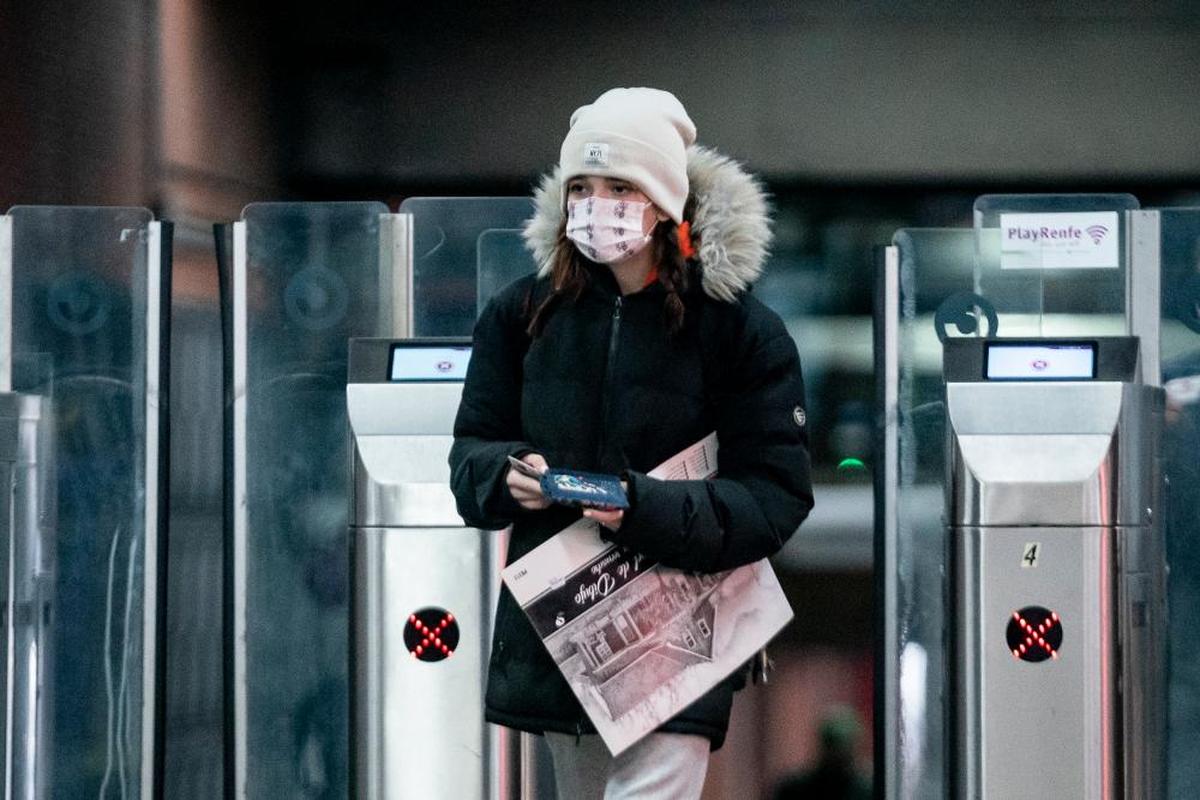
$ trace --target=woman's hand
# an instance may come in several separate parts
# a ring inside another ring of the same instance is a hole
[[[583,516],[597,522],[601,525],[613,531],[619,530],[623,519],[624,511],[621,509],[604,509],[588,508],[583,511]],[[626,481],[621,481],[621,486],[623,490],[628,491],[628,487]]]
[[[590,508],[583,511],[583,516],[597,522],[601,525],[611,530],[615,531],[619,529],[623,518],[624,511],[620,509],[609,510],[605,509]]]
[[[510,466],[505,477],[506,484],[512,496],[522,508],[529,510],[539,510],[547,508],[550,504],[543,494],[539,481],[533,477],[525,475]],[[519,459],[531,466],[538,472],[542,473],[549,467],[543,455],[536,453],[529,453]]]

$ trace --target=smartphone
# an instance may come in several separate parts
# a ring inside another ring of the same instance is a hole
[[[540,480],[542,473],[533,466],[528,463],[513,456],[507,456],[509,462],[512,467],[522,474],[532,478],[536,480]]]
[[[568,470],[549,469],[540,476],[541,487],[544,495],[552,502],[560,504],[605,509],[627,509],[629,505],[628,499],[618,476],[614,475],[572,471]]]

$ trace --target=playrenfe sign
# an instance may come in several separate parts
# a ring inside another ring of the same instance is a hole
[[[1064,212],[1050,213],[1000,214],[1001,269],[1118,268],[1119,216],[1117,212]]]
[[[1007,236],[1012,239],[1036,241],[1042,239],[1080,240],[1084,232],[1075,226],[1057,227],[1043,226],[1039,228],[1018,226],[1010,226],[1007,230]]]

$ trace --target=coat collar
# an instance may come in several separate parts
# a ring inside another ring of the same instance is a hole
[[[761,273],[771,239],[769,211],[766,193],[759,181],[733,160],[710,149],[692,145],[688,150],[688,175],[694,210],[691,217],[701,284],[706,294],[718,300],[730,301],[746,290]],[[523,236],[537,263],[540,278],[548,275],[564,212],[560,168],[542,177],[534,196],[535,214],[524,224]]]
[[[589,278],[586,291],[599,292],[604,298],[609,299],[621,295],[621,290],[618,282],[610,267],[606,265],[585,260],[585,265]],[[665,294],[665,290],[661,284],[657,282],[644,287],[623,297],[628,299],[638,296],[657,296]],[[543,273],[549,275],[548,269]],[[541,272],[538,277],[543,277]]]

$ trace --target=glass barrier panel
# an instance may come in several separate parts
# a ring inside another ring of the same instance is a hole
[[[478,241],[478,253],[476,315],[480,314],[490,299],[502,289],[518,279],[535,271],[536,267],[531,253],[525,247],[520,229],[510,230],[487,230],[480,234]]]
[[[956,336],[975,336],[994,330],[995,320],[988,317],[986,300],[973,292],[973,233],[970,229],[914,229],[898,231],[893,241],[900,253],[899,312],[899,445],[896,564],[898,593],[897,686],[886,688],[898,697],[900,753],[888,755],[899,759],[897,797],[944,797],[947,747],[943,698],[946,691],[944,630],[947,619],[944,604],[942,568],[946,546],[942,499],[945,409],[941,362],[941,338]]]
[[[263,203],[245,207],[247,253],[246,302],[246,548],[247,792],[249,797],[345,797],[349,787],[348,605],[349,601],[348,526],[351,451],[345,404],[348,338],[389,335],[391,326],[391,246],[381,235],[381,219],[389,210],[380,203]]]
[[[479,237],[488,230],[520,228],[533,211],[532,201],[525,197],[504,197],[500,198],[409,198],[401,204],[399,212],[413,215],[413,308],[414,334],[418,336],[470,336],[476,317],[476,293],[479,281],[477,274]]]
[[[1136,198],[1126,194],[1094,195],[1089,194],[1047,195],[984,195],[975,202],[976,253],[975,258],[975,292],[989,298],[999,318],[999,337],[1118,335],[1125,334],[1126,257],[1124,211],[1139,208]]]
[[[10,211],[13,222],[13,390],[50,398],[56,526],[35,565],[41,587],[41,608],[27,609],[42,626],[44,637],[38,650],[48,682],[42,689],[49,714],[36,731],[24,729],[19,721],[15,736],[35,737],[42,751],[37,765],[39,797],[140,797],[143,743],[154,732],[143,728],[143,619],[146,488],[147,260],[151,212],[138,208],[17,207]]]
[[[1161,341],[1162,375],[1167,398],[1163,458],[1167,481],[1163,521],[1169,567],[1168,596],[1168,693],[1167,704],[1168,742],[1167,765],[1168,790],[1171,797],[1200,797],[1200,764],[1195,757],[1195,742],[1200,736],[1200,638],[1194,622],[1200,614],[1200,209],[1165,209],[1160,212],[1162,287]]]

